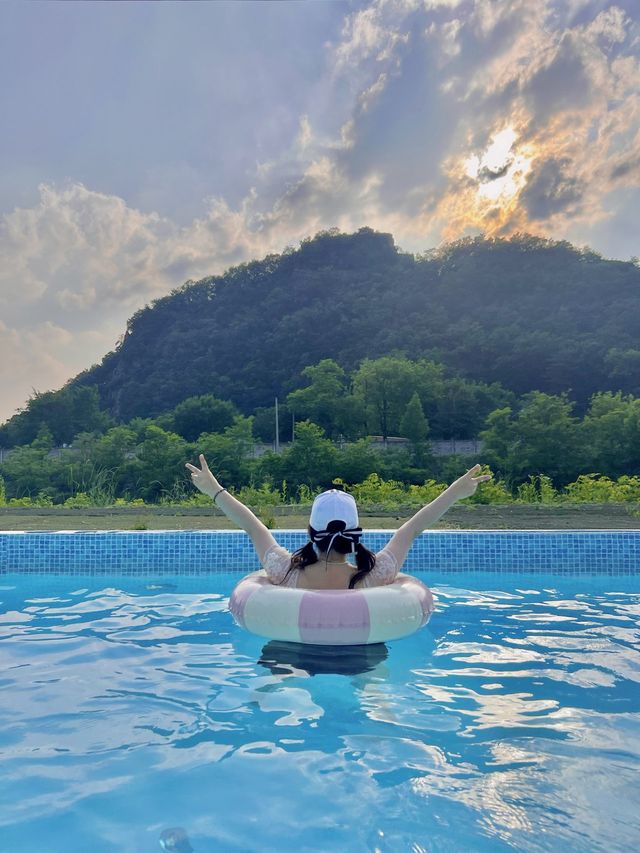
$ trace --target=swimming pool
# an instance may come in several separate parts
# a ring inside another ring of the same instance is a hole
[[[0,577],[0,757],[0,821],[4,849],[26,853],[134,853],[161,850],[160,841],[177,851],[314,851],[448,851],[626,851],[636,848],[640,832],[640,629],[640,584],[635,576],[608,577],[494,573],[418,574],[437,594],[437,610],[427,628],[409,638],[379,646],[334,650],[268,643],[235,627],[226,606],[239,574],[172,575],[162,571],[157,577],[9,574]]]

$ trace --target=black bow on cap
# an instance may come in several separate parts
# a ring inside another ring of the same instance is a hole
[[[328,537],[332,537],[326,550],[330,551],[334,541],[338,537],[343,537],[352,542],[352,549],[355,553],[355,546],[359,543],[362,533],[362,527],[350,528],[346,528],[345,522],[340,520],[336,520],[330,522],[326,530],[314,532],[311,538],[314,543],[318,544]]]

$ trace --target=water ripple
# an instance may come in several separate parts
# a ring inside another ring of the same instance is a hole
[[[640,594],[634,591],[574,590],[520,583],[504,590],[437,587],[438,609],[427,629],[404,641],[350,649],[313,648],[262,641],[234,627],[227,606],[233,579],[211,578],[147,582],[70,578],[23,592],[8,581],[0,591],[0,761],[0,821],[5,849],[42,853],[42,837],[50,849],[73,853],[153,850],[177,828],[187,834],[196,853],[214,849],[229,851],[261,851],[323,850],[503,853],[507,851],[620,851],[634,849],[640,832],[640,797],[636,781],[640,766]]]

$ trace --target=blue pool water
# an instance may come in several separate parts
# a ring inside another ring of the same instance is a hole
[[[437,594],[437,610],[429,625],[415,636],[381,646],[332,650],[268,643],[235,627],[226,606],[238,574],[201,577],[113,578],[3,575],[0,579],[0,818],[2,849],[24,853],[144,853],[163,848],[199,853],[311,851],[349,851],[474,853],[478,851],[626,851],[637,849],[640,836],[640,583],[632,578],[570,578],[492,575],[421,577]]]

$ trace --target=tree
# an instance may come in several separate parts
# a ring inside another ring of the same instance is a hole
[[[34,440],[42,426],[46,426],[52,437],[53,444],[71,443],[75,435],[82,431],[95,431],[102,432],[112,424],[112,420],[106,412],[100,410],[99,396],[97,388],[92,386],[74,386],[68,385],[59,391],[37,392],[29,399],[25,408],[11,419],[6,425],[3,430],[8,446],[24,445],[29,444]]]
[[[133,467],[138,480],[140,494],[145,500],[154,501],[163,495],[172,491],[178,483],[184,481],[184,466],[191,453],[191,449],[183,438],[173,433],[167,432],[154,425],[147,427],[140,449],[139,455]]]
[[[487,429],[479,435],[485,443],[485,454],[510,480],[522,482],[531,474],[544,473],[553,479],[557,485],[567,484],[578,475],[587,457],[579,440],[579,421],[570,415],[575,404],[562,396],[552,396],[535,391],[524,396],[522,408],[515,419],[511,419],[511,410],[509,406],[491,413],[487,421]]]
[[[321,426],[329,438],[337,438],[339,434],[344,432],[344,423],[340,422],[344,411],[343,402],[347,392],[347,378],[344,369],[332,359],[322,359],[318,364],[306,367],[301,374],[310,382],[306,387],[295,390],[288,395],[287,400],[288,408],[302,419],[307,419]]]
[[[27,445],[16,448],[2,464],[2,473],[5,478],[7,493],[9,497],[35,497],[39,494],[45,492],[51,495],[52,491],[51,483],[54,466],[54,461],[49,455],[49,449],[44,442],[40,442],[36,439],[31,445]]]
[[[580,427],[581,442],[582,446],[589,449],[589,467],[592,471],[602,473],[614,478],[626,474],[631,475],[640,472],[640,401],[632,396],[625,396],[621,393],[603,392],[592,397],[591,403]]]
[[[252,470],[251,461],[254,445],[252,426],[252,418],[247,418],[243,416],[236,416],[233,425],[226,428],[222,434],[205,433],[200,436],[197,443],[196,452],[204,454],[212,471],[224,484],[240,488],[250,481]]]
[[[123,496],[128,493],[133,494],[136,488],[138,472],[137,453],[138,438],[135,431],[125,426],[111,428],[104,436],[95,438],[92,444],[87,442],[86,451],[83,453],[84,435],[79,436],[74,443],[74,451],[80,450],[85,461],[93,466],[96,479],[108,480],[110,487],[116,496]]]
[[[518,452],[520,444],[513,418],[513,411],[511,407],[505,406],[490,413],[486,421],[486,428],[478,434],[484,445],[482,454],[492,468],[497,468],[506,477],[510,477],[514,469],[518,467]]]
[[[253,424],[253,431],[256,439],[265,442],[274,442],[275,438],[275,406],[268,407],[259,407],[253,414],[254,419]],[[288,405],[280,402],[279,401],[278,410],[279,438],[281,442],[287,442],[292,440],[292,436],[293,414]]]
[[[43,422],[38,430],[37,435],[31,443],[31,447],[40,450],[48,452],[51,451],[54,445],[54,439],[51,431],[47,424]]]
[[[445,395],[447,382],[445,378],[445,369],[444,364],[422,358],[412,362],[414,378],[414,387],[420,398],[424,413],[431,425],[437,416],[440,402]],[[459,380],[465,382],[467,380]]]
[[[322,428],[310,421],[301,421],[296,424],[295,442],[281,454],[266,454],[260,461],[261,472],[276,482],[285,481],[294,490],[304,483],[312,488],[329,485],[338,474],[338,452],[334,444],[325,437]]]
[[[420,399],[417,392],[415,392],[406,407],[400,423],[400,435],[410,440],[414,446],[425,442],[429,433],[429,425],[424,413]]]
[[[337,470],[341,479],[347,483],[355,483],[363,481],[370,474],[379,470],[380,464],[380,453],[373,448],[369,439],[363,438],[356,442],[347,444],[339,451],[337,463]]]
[[[413,460],[415,464],[420,466],[424,464],[427,456],[427,438],[429,434],[429,424],[426,418],[417,392],[415,392],[407,405],[400,423],[400,435],[409,439],[412,446],[413,456]]]
[[[385,441],[393,433],[398,431],[400,419],[415,389],[416,384],[415,367],[407,358],[385,356],[374,360],[365,358],[354,375],[354,394],[361,399],[367,420],[367,425],[380,433]]]
[[[430,426],[433,434],[446,438],[471,439],[477,436],[490,412],[507,405],[515,405],[516,398],[514,394],[507,391],[496,382],[490,385],[480,382],[475,382],[459,377],[451,377],[443,381],[429,419]]]
[[[609,370],[611,378],[622,390],[636,394],[640,393],[640,350],[636,348],[629,348],[623,349],[615,347],[609,350],[604,360],[605,364]]]
[[[218,399],[211,394],[207,394],[188,398],[179,404],[173,411],[173,430],[188,441],[194,441],[203,433],[222,433],[224,429],[233,425],[234,419],[239,413],[236,407],[230,401]]]

